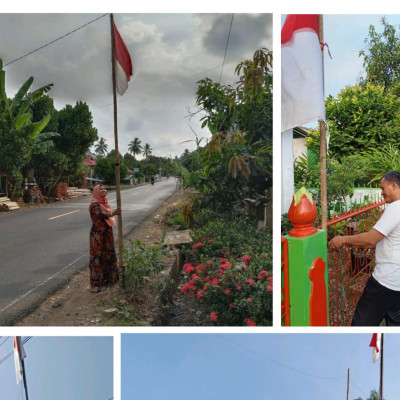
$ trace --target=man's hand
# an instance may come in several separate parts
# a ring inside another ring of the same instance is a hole
[[[345,243],[347,236],[337,236],[335,237],[329,241],[328,246],[329,249],[333,249],[338,248],[345,246]]]

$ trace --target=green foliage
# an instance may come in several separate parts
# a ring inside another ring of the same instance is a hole
[[[340,158],[347,155],[354,155],[389,143],[396,144],[400,139],[400,132],[398,128],[400,121],[400,102],[398,96],[389,92],[384,92],[383,87],[368,83],[364,86],[349,86],[341,90],[337,100],[330,95],[326,101],[326,114],[328,121],[330,138],[329,143],[329,155],[335,157]],[[319,148],[319,133],[317,131],[312,133],[306,145],[312,149]]]
[[[243,71],[236,86],[222,85],[207,78],[200,80],[198,84],[196,103],[204,113],[202,127],[207,127],[213,135],[204,149],[199,147],[200,141],[196,139],[198,147],[191,157],[187,153],[183,159],[184,165],[175,169],[185,187],[193,187],[201,193],[203,205],[218,210],[228,209],[248,198],[262,198],[266,202],[265,192],[272,176],[272,53],[266,49],[261,49],[254,54],[253,60],[246,60],[238,65],[235,72],[239,75]]]
[[[29,162],[39,136],[49,122],[51,117],[50,114],[43,114],[40,119],[33,119],[32,105],[34,101],[38,101],[46,93],[50,90],[52,84],[46,85],[32,92],[28,92],[35,78],[31,77],[23,84],[16,94],[13,99],[8,99],[5,90],[5,71],[2,70],[2,62],[0,62],[1,71],[0,78],[0,170],[9,174],[12,180],[14,194],[22,180],[21,177],[22,168]]]
[[[95,150],[96,154],[104,156],[107,152],[108,145],[107,145],[105,140],[102,136],[97,143],[95,147]]]
[[[368,171],[371,176],[371,181],[377,181],[381,179],[386,172],[393,171],[400,171],[400,154],[399,147],[392,144],[387,144],[378,148],[374,148],[367,151],[362,154],[368,164]]]
[[[134,241],[129,239],[129,244],[124,247],[124,264],[126,268],[125,273],[126,283],[126,287],[129,292],[133,294],[136,292],[143,283],[145,279],[153,277],[163,269],[163,265],[160,261],[161,257],[166,254],[160,245],[154,244],[151,246],[146,246],[139,240]]]
[[[359,52],[359,55],[364,57],[363,65],[368,76],[361,82],[370,82],[374,84],[379,85],[387,89],[394,85],[399,85],[400,81],[400,37],[396,32],[396,28],[388,23],[386,19],[382,17],[381,21],[383,28],[382,33],[377,33],[374,26],[370,24],[369,31],[369,37],[364,40],[367,45],[367,49]]]
[[[98,178],[103,179],[108,185],[115,184],[115,151],[113,150],[106,157],[98,156],[94,172],[94,176]],[[120,156],[120,180],[124,180],[128,172],[128,168]]]

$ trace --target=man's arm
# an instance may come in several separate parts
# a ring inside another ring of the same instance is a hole
[[[328,247],[331,248],[339,248],[343,246],[355,247],[362,248],[375,248],[376,244],[386,236],[381,233],[373,228],[369,232],[361,233],[356,235],[346,236],[336,236],[329,242]]]

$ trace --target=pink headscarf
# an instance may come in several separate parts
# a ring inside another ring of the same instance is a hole
[[[92,201],[89,207],[89,212],[94,203],[99,203],[100,206],[103,212],[108,215],[108,214],[112,213],[112,209],[111,206],[108,201],[107,197],[104,197],[100,196],[100,187],[104,185],[98,185],[94,187],[93,192],[93,196]],[[105,220],[108,225],[112,227],[112,226],[116,226],[115,218],[113,216],[111,217],[105,219]]]

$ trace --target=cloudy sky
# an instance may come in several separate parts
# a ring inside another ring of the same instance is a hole
[[[148,14],[114,14],[114,20],[132,56],[135,73],[124,96],[118,96],[118,115],[119,149],[123,155],[128,151],[128,144],[136,137],[153,148],[153,155],[160,156],[181,155],[186,148],[194,149],[194,142],[180,143],[195,139],[194,130],[199,138],[209,136],[209,132],[200,128],[199,114],[189,119],[189,111],[196,112],[195,103],[196,82],[206,77],[218,82],[222,73],[221,84],[233,84],[237,79],[233,72],[237,64],[252,57],[254,51],[261,47],[272,49],[272,14],[232,14],[218,14]],[[87,102],[92,112],[94,125],[98,130],[99,137],[104,137],[108,145],[108,151],[114,148],[110,36],[110,14],[22,14],[2,13],[0,17],[0,53],[6,73],[6,90],[9,97],[13,96],[30,75],[34,77],[33,90],[49,82],[55,85],[48,94],[54,99],[56,109],[60,110],[67,104],[74,105],[78,100]]]

